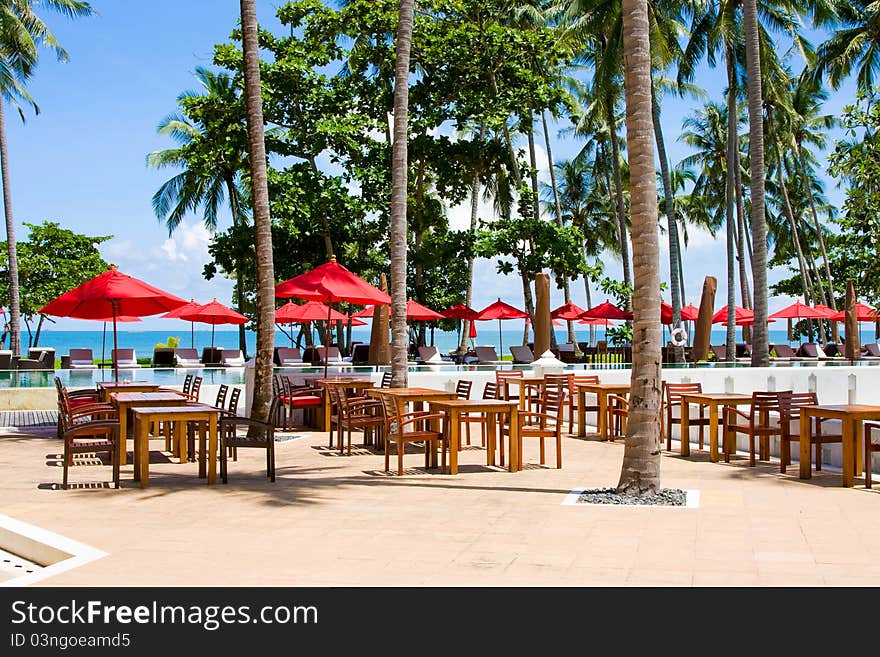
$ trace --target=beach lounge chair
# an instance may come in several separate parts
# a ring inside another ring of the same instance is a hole
[[[727,350],[726,345],[710,345],[710,351],[715,361],[719,361],[723,362],[727,360]]]
[[[861,359],[866,360],[876,360],[880,359],[880,344],[876,343],[868,343],[862,346],[862,350]]]
[[[828,356],[822,347],[815,343],[805,343],[801,345],[801,351],[802,355],[809,359],[828,360],[835,360],[839,361],[846,359],[841,356]]]
[[[223,349],[220,364],[225,367],[245,367],[245,359],[241,350],[235,350]]]
[[[491,345],[486,346],[476,346],[474,349],[478,364],[501,364],[505,361],[500,360],[497,354],[495,347]]]
[[[443,359],[437,347],[435,346],[420,346],[418,349],[418,356],[421,363],[442,363]]]
[[[175,350],[175,366],[182,368],[197,368],[203,366],[199,359],[197,350],[189,348],[179,348]]]
[[[318,360],[318,364],[324,365],[325,363],[338,365],[346,363],[345,362],[338,347],[330,346],[329,349],[323,346],[315,348]]]
[[[770,344],[770,359],[774,361],[782,361],[799,360],[797,354],[789,345],[783,344]]]
[[[12,361],[12,357],[13,353],[11,350],[0,350],[0,370],[9,370],[13,369]]]
[[[97,365],[94,364],[92,350],[87,348],[77,349],[69,349],[69,363],[70,369],[97,369]]]
[[[36,354],[37,358],[22,358],[18,360],[18,370],[54,370],[54,349],[52,350],[44,350]]]
[[[218,366],[221,364],[223,348],[213,347],[205,347],[202,351],[201,363],[205,366]]]
[[[560,361],[567,363],[574,363],[579,361],[579,358],[577,354],[579,347],[574,343],[569,342],[567,343],[558,344],[557,356]]]
[[[113,349],[111,352],[111,359],[114,366],[120,369],[136,369],[142,367],[137,362],[135,351],[135,349]]]
[[[370,345],[365,343],[357,343],[352,346],[351,363],[356,365],[361,364],[367,364],[369,361],[369,353]]]
[[[300,350],[296,348],[288,347],[278,347],[276,350],[278,358],[278,364],[282,367],[297,366],[305,364],[300,351]]]
[[[526,346],[510,346],[509,349],[513,357],[513,362],[516,364],[531,364],[535,359],[534,354],[530,348]]]

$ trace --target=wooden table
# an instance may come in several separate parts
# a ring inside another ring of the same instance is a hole
[[[160,384],[143,381],[132,381],[130,382],[99,382],[97,385],[98,389],[101,394],[102,401],[106,402],[110,402],[110,394],[116,392],[156,392],[161,386]]]
[[[810,419],[814,417],[840,420],[842,424],[842,485],[851,488],[854,484],[854,475],[862,473],[862,451],[860,447],[862,421],[868,420],[880,420],[880,406],[856,404],[844,404],[842,405],[813,405],[805,406],[800,409],[800,425],[799,452],[800,464],[799,477],[808,480],[811,476],[811,466]],[[871,467],[871,463],[865,463],[864,467]]]
[[[457,399],[457,393],[448,391],[428,388],[411,387],[409,388],[373,388],[365,390],[368,396],[377,397],[384,395],[392,397],[395,401],[396,408],[400,414],[405,413],[405,404],[412,403],[415,410],[421,410],[425,402],[449,400]],[[436,468],[437,462],[437,452],[431,451],[431,465]],[[432,421],[432,430],[440,431],[439,422]],[[457,459],[457,455],[453,458]]]
[[[125,465],[127,461],[127,451],[125,442],[128,436],[128,414],[131,409],[140,406],[162,407],[171,406],[182,406],[188,402],[188,398],[181,392],[113,392],[109,394],[110,402],[117,408],[120,427],[120,464]]]
[[[681,395],[681,431],[680,452],[681,456],[689,456],[690,452],[689,429],[689,404],[705,405],[709,406],[709,427],[710,461],[715,462],[719,461],[718,424],[720,407],[732,407],[750,404],[752,399],[751,395],[735,393],[693,393]],[[735,449],[735,445],[728,445],[728,449]]]
[[[518,468],[518,452],[519,448],[518,433],[518,403],[514,400],[449,399],[451,400],[430,400],[429,405],[430,409],[444,412],[447,416],[447,428],[449,441],[450,461],[449,459],[450,474],[458,474],[458,452],[460,441],[461,417],[463,413],[477,412],[486,414],[487,451],[487,465],[495,465],[495,439],[498,434],[498,416],[505,414],[510,415],[509,462],[509,472],[515,472]]]
[[[359,391],[363,391],[374,387],[373,383],[370,379],[360,378],[341,378],[317,379],[313,382],[324,390],[323,399],[323,411],[320,415],[321,419],[321,424],[318,428],[319,431],[329,431],[330,427],[330,419],[332,412],[329,390],[329,386],[333,385],[344,384],[347,389],[351,389]]]
[[[586,436],[586,412],[585,408],[586,402],[586,392],[597,394],[598,406],[597,428],[600,440],[608,440],[607,423],[607,408],[608,404],[607,397],[610,394],[624,395],[630,392],[630,384],[602,383],[575,383],[578,396],[578,421],[577,436],[582,437]]]
[[[542,389],[544,385],[544,376],[524,376],[522,377],[510,378],[504,379],[503,385],[517,385],[519,392],[519,410],[527,410],[526,401],[528,391],[532,388],[537,388]],[[500,395],[505,393],[499,390]]]
[[[199,462],[199,478],[207,476],[207,483],[211,485],[216,483],[218,444],[218,421],[221,409],[201,404],[191,404],[186,406],[166,407],[136,407],[131,410],[134,422],[134,478],[145,489],[148,485],[149,445],[149,429],[152,422],[174,422],[174,432],[175,452],[182,463],[186,460],[186,442],[185,429],[186,423],[192,421],[208,424],[207,449],[204,430],[200,432]],[[205,466],[207,456],[207,474]]]

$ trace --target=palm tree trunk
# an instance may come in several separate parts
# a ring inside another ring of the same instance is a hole
[[[246,116],[251,177],[256,261],[258,318],[257,327],[257,346],[251,418],[267,422],[272,395],[274,335],[274,273],[270,211],[267,181],[267,171],[261,91],[258,33],[255,0],[240,0],[244,69]]]
[[[473,234],[477,228],[478,216],[479,197],[481,185],[479,173],[475,173],[471,191],[471,202],[470,229]],[[473,255],[469,255],[468,260],[468,283],[465,304],[467,307],[471,307],[472,300],[474,267],[475,259]],[[470,320],[462,320],[462,332],[459,347],[459,352],[464,354],[467,350],[467,346],[470,332]],[[479,140],[481,144],[485,138],[487,131],[486,123],[480,123]]]
[[[612,153],[612,161],[614,185],[616,200],[617,214],[624,283],[632,287],[632,275],[630,267],[629,246],[629,239],[626,222],[626,211],[623,193],[622,176],[620,164],[620,155],[617,141],[616,120],[614,114],[614,102],[609,91],[605,100],[608,105],[608,121]],[[627,297],[624,308],[629,311],[632,307],[631,298]]]
[[[824,237],[818,217],[815,204],[815,198],[808,182],[808,175],[800,144],[796,144],[797,155],[801,170],[802,180],[805,195],[809,200],[813,224],[816,231],[824,266],[826,282],[828,286],[827,305],[836,311],[836,303],[834,297],[834,291],[833,278],[830,269],[828,257]],[[835,322],[832,326],[836,326]]]
[[[522,186],[522,180],[517,157],[506,121],[502,125],[502,131],[505,143],[507,147],[511,162],[511,171],[517,190]],[[489,78],[493,94],[498,95],[499,91],[494,71],[489,71]]]
[[[754,251],[752,261],[754,296],[754,323],[752,341],[752,366],[769,366],[768,329],[767,321],[768,311],[767,284],[767,229],[765,213],[764,174],[764,152],[760,50],[756,0],[743,0],[744,29],[746,49],[748,84],[750,176],[751,202],[751,226]]]
[[[526,132],[528,141],[530,164],[530,178],[533,196],[533,215],[536,220],[540,219],[539,195],[538,184],[538,176],[534,136],[533,125],[533,118],[530,111],[528,115],[529,121]]]
[[[225,179],[230,204],[233,226],[238,227],[241,220],[240,209],[235,191],[235,182],[230,178]],[[235,293],[236,299],[236,310],[243,314],[244,294],[243,263],[239,263],[235,271],[236,279]],[[247,361],[248,358],[246,339],[245,324],[239,325],[239,348]]]
[[[672,327],[677,329],[681,324],[681,313],[682,299],[680,295],[679,275],[681,258],[678,249],[678,231],[674,205],[674,197],[670,172],[660,118],[660,109],[657,97],[653,90],[652,80],[652,121],[661,169],[664,198],[664,208],[667,220],[670,267],[670,279],[672,314]],[[681,363],[685,360],[683,347],[674,347],[672,351],[673,362]]]
[[[407,327],[406,323],[407,225],[408,161],[408,83],[413,22],[414,0],[400,0],[398,13],[399,19],[395,47],[395,75],[392,162],[391,219],[391,261],[392,387],[407,387]]]
[[[592,307],[590,286],[589,279],[588,275],[584,275],[583,279],[584,283],[585,295],[585,299],[588,309]],[[591,324],[589,327],[589,341],[591,347],[594,344],[595,336],[595,327]]]
[[[12,207],[7,144],[3,101],[0,97],[0,163],[2,180],[8,251],[9,299],[9,314],[10,348],[15,355],[21,354],[21,345],[20,326],[21,322],[20,309],[19,276],[15,230]]]
[[[736,330],[735,317],[736,295],[735,256],[736,247],[735,204],[735,173],[734,169],[737,146],[736,82],[733,55],[729,45],[725,40],[725,51],[728,79],[727,108],[727,153],[725,206],[727,249],[727,318],[726,341],[726,360],[733,363],[736,353]]]
[[[636,278],[632,302],[634,316],[631,384],[625,450],[617,492],[633,495],[653,495],[660,487],[660,406],[661,362],[659,249],[657,227],[657,195],[653,145],[651,63],[649,39],[649,26],[646,0],[623,0],[624,72],[625,79],[627,140],[630,169],[631,222],[633,242],[633,261]]]
[[[800,275],[802,282],[804,299],[807,304],[813,303],[814,295],[812,284],[800,240],[796,221],[793,212],[785,181],[784,168],[781,151],[779,147],[778,141],[773,141],[777,159],[777,175],[783,202],[783,211],[788,221],[791,231],[791,238],[797,258]]]
[[[558,190],[556,184],[555,170],[550,140],[546,113],[542,110],[541,115],[543,132],[547,157],[551,191],[552,191],[557,224],[560,228],[564,227],[563,215]],[[567,276],[563,276],[563,286],[564,302],[568,304],[571,300],[570,287],[570,278]],[[573,321],[569,320],[567,322],[568,341],[574,343],[576,340]],[[551,335],[555,334],[551,326]]]
[[[534,304],[531,288],[531,280],[529,274],[526,270],[525,263],[525,257],[519,261],[519,267],[523,288],[525,311],[529,314],[533,322],[535,317]],[[522,346],[528,343],[530,328],[528,324],[524,324],[524,332]],[[499,354],[499,357],[503,357],[504,354]],[[552,333],[552,324],[551,331]]]

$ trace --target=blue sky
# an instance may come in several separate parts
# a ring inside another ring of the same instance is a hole
[[[153,193],[173,172],[150,170],[144,162],[148,151],[170,147],[170,141],[156,134],[156,124],[175,109],[178,93],[198,86],[193,76],[194,67],[211,65],[214,44],[225,42],[236,23],[240,4],[234,0],[201,0],[133,2],[122,0],[94,0],[95,17],[73,21],[44,12],[43,17],[70,54],[70,62],[61,65],[47,52],[29,87],[42,112],[22,125],[17,116],[6,109],[13,202],[19,239],[27,237],[22,222],[58,221],[64,227],[88,234],[115,236],[101,248],[103,256],[124,271],[185,298],[230,303],[232,284],[224,279],[202,280],[209,236],[197,217],[190,217],[171,238],[153,214],[150,203]],[[697,303],[705,274],[720,279],[716,306],[725,303],[724,245],[706,234],[693,236],[684,261],[688,301]],[[494,261],[479,262],[474,307],[480,309],[499,296],[516,305],[523,305],[519,278],[497,276]],[[663,124],[671,162],[677,162],[688,153],[677,140],[682,119],[698,102],[669,99],[663,105]],[[721,99],[723,71],[703,69],[696,82],[708,90],[712,99]],[[274,12],[281,1],[257,0],[258,19],[265,28],[281,29]],[[555,160],[572,156],[581,146],[568,137],[550,137]],[[836,113],[853,98],[851,83],[831,96],[827,111]],[[138,329],[189,329],[176,320],[145,318]],[[99,323],[60,319],[53,328],[71,330],[100,329]],[[465,225],[468,209],[459,207],[450,209],[453,225]],[[831,182],[827,190],[829,198],[840,206],[843,194]],[[583,284],[573,284],[573,301],[584,306]],[[562,304],[562,291],[553,290],[553,306]],[[665,247],[661,254],[661,275],[667,277]],[[607,271],[620,274],[619,263],[607,262]],[[771,300],[771,310],[787,304],[785,299]],[[546,157],[541,147],[542,175],[546,179]],[[771,282],[789,274],[771,271]],[[594,304],[604,299],[594,290]]]

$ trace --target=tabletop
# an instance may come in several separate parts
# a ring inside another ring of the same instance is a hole
[[[875,417],[880,411],[880,406],[875,405],[853,404],[842,404],[838,405],[810,405],[801,407],[801,411],[807,411],[810,415],[825,414],[829,414],[838,417],[846,417],[852,419],[857,419],[861,416],[865,416],[865,419],[869,419],[867,416]]]
[[[415,387],[407,388],[373,388],[367,392],[378,394],[386,394],[399,397],[418,396],[444,396],[455,395],[455,393],[447,390]]]
[[[750,402],[752,397],[750,395],[739,393],[682,393],[680,396],[683,401],[688,400],[715,402],[737,402],[741,401]]]
[[[110,390],[141,387],[153,387],[158,388],[161,384],[147,381],[123,381],[121,382],[98,382],[96,387]]]
[[[518,405],[518,400],[512,400],[490,399],[485,400],[473,399],[450,399],[448,400],[434,400],[430,401],[431,406],[440,409],[465,409],[469,411],[486,409],[491,411],[500,410],[506,410]]]
[[[600,383],[578,382],[574,381],[574,386],[578,388],[582,388],[588,391],[601,391],[612,392],[620,390],[625,391],[629,391],[632,385],[628,383]]]
[[[110,398],[119,403],[142,403],[147,404],[151,402],[175,401],[188,398],[180,392],[164,391],[162,392],[119,392],[111,393]]]

